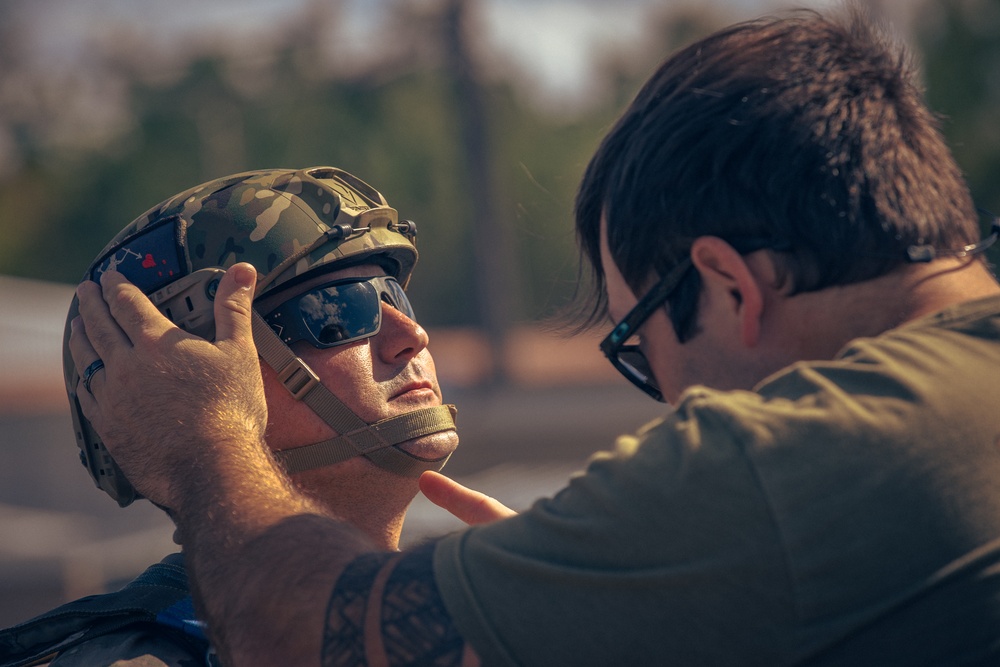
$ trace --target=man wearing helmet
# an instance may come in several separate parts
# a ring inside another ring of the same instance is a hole
[[[193,575],[220,653],[237,665],[509,665],[1000,665],[1000,419],[993,398],[1000,393],[1000,287],[981,254],[1000,237],[1000,220],[983,239],[968,188],[901,56],[858,17],[846,23],[807,13],[729,26],[679,51],[662,64],[609,133],[588,166],[577,199],[577,231],[594,274],[593,313],[615,321],[601,348],[613,365],[647,394],[672,402],[675,408],[596,458],[563,489],[516,517],[470,528],[400,554],[377,550],[356,531],[294,491],[268,456],[258,401],[249,388],[227,384],[227,396],[207,406],[176,393],[187,369],[207,366],[222,374],[256,361],[247,311],[254,270],[235,265],[219,285],[217,344],[183,338],[120,273],[79,287],[82,320],[69,342],[80,370],[102,358],[106,365],[80,403],[143,492],[175,510]],[[165,419],[186,419],[192,441],[178,439],[165,421],[152,432],[129,414],[155,402],[170,403]],[[168,363],[181,370],[157,375],[152,396],[136,396],[136,377]]]
[[[351,174],[333,167],[256,171],[218,179],[180,193],[148,211],[119,233],[93,263],[86,276],[98,282],[106,271],[121,273],[143,288],[165,316],[185,330],[210,340],[215,338],[214,299],[222,274],[235,263],[246,262],[257,268],[254,309],[261,368],[248,369],[247,383],[260,376],[268,408],[266,431],[270,448],[303,493],[348,521],[382,549],[396,550],[406,509],[416,493],[419,473],[441,468],[457,445],[453,406],[443,406],[425,330],[418,325],[403,289],[417,259],[414,222],[401,221],[379,192]],[[181,556],[173,554],[121,591],[72,603],[0,634],[2,664],[15,664],[59,652],[52,665],[136,664],[175,665],[214,660],[187,593]],[[81,458],[97,485],[123,506],[140,497],[118,468],[80,408],[78,390],[88,391],[100,365],[78,372],[66,347],[66,381]],[[75,298],[67,320],[66,343],[79,305]]]

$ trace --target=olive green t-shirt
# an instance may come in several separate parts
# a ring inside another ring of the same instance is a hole
[[[1000,297],[963,304],[873,338],[854,341],[833,361],[798,363],[770,377],[753,391],[719,392],[697,387],[686,392],[672,413],[617,442],[614,452],[598,454],[564,489],[513,519],[461,531],[440,541],[435,552],[435,577],[453,620],[487,665],[787,665],[1000,664],[1000,375]]]

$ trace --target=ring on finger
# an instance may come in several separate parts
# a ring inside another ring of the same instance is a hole
[[[82,375],[82,378],[85,389],[92,395],[91,382],[96,372],[104,368],[104,362],[99,358],[86,367]]]

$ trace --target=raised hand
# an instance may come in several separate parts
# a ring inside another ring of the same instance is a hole
[[[173,488],[192,466],[212,465],[227,458],[224,451],[228,443],[237,448],[255,447],[261,443],[268,418],[259,365],[251,331],[250,316],[256,272],[249,264],[237,264],[226,273],[218,288],[215,301],[216,341],[210,342],[187,333],[166,319],[140,290],[115,271],[104,273],[100,285],[88,280],[77,288],[81,314],[73,323],[69,346],[80,375],[99,358],[104,367],[89,374],[87,386],[77,389],[81,407],[128,478],[144,496],[161,505],[174,508],[180,499]]]

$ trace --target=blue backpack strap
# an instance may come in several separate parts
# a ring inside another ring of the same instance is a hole
[[[152,566],[118,592],[82,598],[0,632],[0,667],[21,667],[51,658],[60,652],[99,636],[139,623],[160,627],[172,636],[190,645],[201,655],[208,655],[210,647],[202,625],[195,617],[181,554],[173,554]]]

